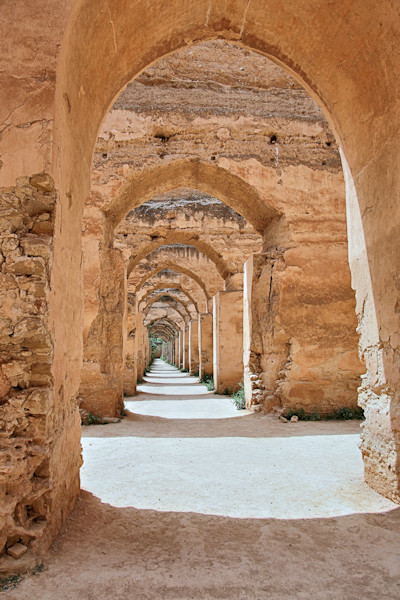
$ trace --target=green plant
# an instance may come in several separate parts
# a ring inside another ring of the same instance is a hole
[[[245,395],[243,383],[239,383],[239,386],[237,391],[231,396],[232,400],[232,401],[238,410],[242,410],[246,408]]]
[[[149,341],[151,348],[151,359],[150,366],[154,359],[154,355],[155,351],[159,349],[163,344],[163,340],[160,338],[153,337],[152,335],[149,335]]]
[[[339,420],[351,420],[355,419],[364,420],[364,410],[360,407],[353,408],[347,407],[343,407],[334,411],[334,415],[333,418]]]
[[[308,421],[333,420],[350,420],[357,419],[361,420],[364,419],[364,414],[363,409],[359,407],[355,408],[343,407],[329,413],[321,414],[315,411],[313,412],[306,412],[303,408],[295,409],[289,409],[284,412],[283,415],[286,419],[290,420],[292,416],[297,416],[299,420]]]
[[[45,569],[45,567],[43,563],[38,563],[34,568],[31,573],[33,575],[43,572]]]
[[[212,376],[210,375],[203,374],[200,380],[200,382],[206,385],[208,391],[213,391],[214,389],[214,381]]]
[[[0,591],[6,591],[11,590],[16,588],[21,581],[22,579],[21,575],[17,574],[16,575],[12,575],[7,577],[0,577]]]
[[[95,425],[102,424],[102,420],[101,417],[90,412],[89,412],[87,416],[84,421],[84,424],[87,425]]]

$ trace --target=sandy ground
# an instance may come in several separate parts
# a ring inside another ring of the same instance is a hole
[[[83,447],[82,492],[80,500],[52,548],[42,573],[26,577],[15,590],[4,594],[11,600],[50,600],[169,599],[374,600],[400,600],[400,508],[373,492],[362,480],[362,461],[357,447],[359,423],[346,422],[282,424],[276,419],[236,411],[226,397],[194,391],[200,385],[158,361],[138,396],[127,401],[130,413],[117,425],[83,427]]]

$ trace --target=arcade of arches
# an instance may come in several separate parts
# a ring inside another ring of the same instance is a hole
[[[319,3],[252,1],[171,0],[167,3],[90,0],[37,0],[33,5],[9,1],[1,8],[1,136],[0,140],[1,318],[0,421],[1,425],[0,552],[3,572],[29,568],[56,537],[78,498],[81,458],[79,410],[105,417],[119,416],[125,396],[133,396],[151,358],[149,336],[161,339],[165,359],[192,374],[213,376],[217,393],[234,392],[243,381],[247,408],[261,415],[295,409],[326,414],[338,408],[362,406],[365,416],[360,442],[367,484],[396,503],[400,498],[400,337],[399,134],[399,8],[392,2]],[[28,549],[19,560],[7,553],[17,542]],[[16,54],[11,38],[24,40]]]

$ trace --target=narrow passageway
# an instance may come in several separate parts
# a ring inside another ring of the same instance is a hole
[[[245,411],[237,411],[230,398],[209,392],[204,384],[200,383],[198,378],[180,370],[160,359],[155,359],[149,373],[143,377],[143,383],[137,386],[139,395],[125,402],[126,407],[133,413],[160,417],[182,419],[205,419],[226,418],[242,416],[249,413]]]
[[[191,599],[290,600],[296,598],[340,600],[364,598],[368,600],[399,597],[398,572],[400,509],[373,491],[364,483],[358,444],[359,423],[319,422],[282,423],[275,417],[235,410],[230,398],[210,393],[198,380],[157,359],[134,397],[126,399],[128,415],[117,424],[84,426],[82,439],[84,463],[81,474],[82,491],[80,500],[53,546],[42,573],[26,578],[9,596],[10,600],[57,600],[62,596],[64,600],[153,599],[187,600]],[[367,590],[362,582],[368,580]]]

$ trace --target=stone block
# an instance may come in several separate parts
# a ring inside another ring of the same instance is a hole
[[[7,553],[10,556],[15,559],[18,559],[22,557],[28,550],[27,546],[21,543],[17,543],[12,546],[8,548]]]

